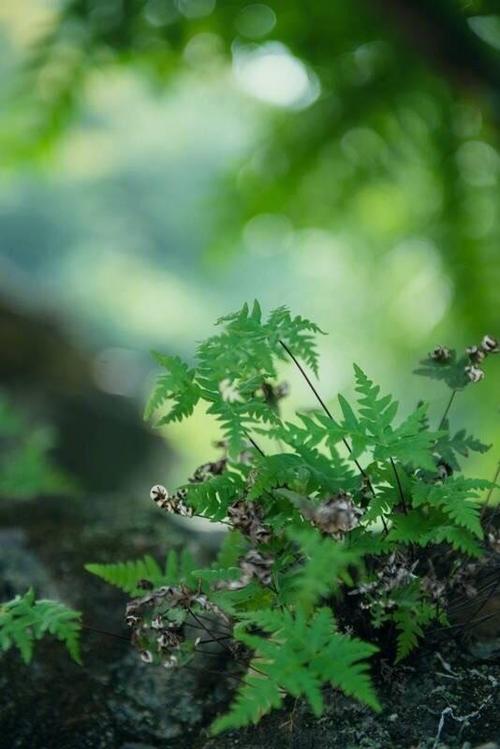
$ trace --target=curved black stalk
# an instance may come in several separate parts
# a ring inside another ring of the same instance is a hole
[[[390,461],[397,483],[401,501],[405,515],[408,511],[401,482],[396,466],[392,457],[390,457]]]
[[[455,397],[458,391],[459,390],[455,389],[452,392],[444,412],[438,427],[438,431],[443,429],[444,425],[450,409],[453,403]]]
[[[325,413],[332,421],[334,420],[333,416],[301,364],[290,349],[284,342],[283,340],[279,339],[280,344],[291,358],[299,370],[317,399]],[[373,496],[375,496],[375,492],[370,479],[356,458],[352,458],[358,470],[365,480]],[[348,442],[344,437],[342,441],[351,456],[352,456],[352,449]],[[387,536],[388,530],[383,514],[381,515],[381,519],[385,533]]]

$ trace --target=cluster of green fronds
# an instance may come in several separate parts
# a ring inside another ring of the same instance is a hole
[[[2,446],[0,465],[0,497],[16,499],[27,499],[46,494],[59,494],[75,490],[74,483],[51,461],[50,454],[54,439],[52,431],[46,427],[30,428],[0,392],[0,442]]]
[[[12,600],[6,603],[0,604],[0,650],[6,651],[13,647],[18,648],[25,663],[30,662],[33,656],[34,642],[47,635],[53,635],[63,643],[71,656],[76,662],[80,663],[79,639],[80,631],[80,614],[60,603],[52,600],[35,599],[34,591],[30,589],[22,596],[18,595]]]
[[[222,318],[217,322],[224,327],[220,334],[209,338],[198,346],[196,368],[190,368],[177,357],[154,353],[157,362],[167,371],[159,379],[146,408],[145,416],[149,419],[161,406],[169,404],[167,413],[158,421],[158,425],[181,420],[190,415],[200,399],[208,404],[208,411],[218,419],[231,456],[236,456],[248,440],[250,430],[280,423],[274,408],[270,408],[264,392],[259,392],[264,382],[277,379],[276,362],[287,358],[283,343],[291,348],[317,373],[318,359],[313,334],[321,331],[316,325],[299,317],[293,318],[285,307],[277,308],[264,323],[260,307],[256,302],[251,312],[246,304],[240,312]]]
[[[223,459],[207,464],[169,498],[168,510],[186,508],[212,521],[224,520],[230,529],[219,555],[209,570],[162,571],[152,560],[108,567],[92,565],[87,568],[134,595],[140,595],[139,577],[155,586],[178,585],[176,605],[185,607],[179,621],[196,605],[223,615],[223,626],[244,654],[245,676],[229,713],[215,722],[215,731],[255,722],[268,711],[282,704],[285,694],[306,697],[317,716],[322,710],[321,687],[330,684],[377,710],[378,705],[367,661],[378,649],[391,649],[396,662],[408,656],[432,622],[447,626],[446,605],[458,565],[485,554],[479,495],[493,483],[461,476],[459,460],[471,451],[483,452],[488,448],[463,430],[451,433],[447,417],[432,428],[425,403],[398,419],[398,403],[390,394],[384,395],[359,366],[353,367],[357,396],[353,404],[340,394],[335,414],[318,396],[319,407],[288,421],[280,417],[277,363],[287,360],[317,375],[316,325],[279,307],[264,321],[258,303],[219,320],[220,332],[199,345],[192,367],[173,356],[154,355],[163,370],[145,412],[148,418],[161,410],[157,425],[187,418],[201,400],[219,421],[226,448]],[[466,373],[467,359],[448,355],[427,359],[420,373],[446,381],[455,393],[471,381]]]

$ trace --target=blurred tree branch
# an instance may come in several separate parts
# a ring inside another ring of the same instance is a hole
[[[458,11],[457,3],[446,0],[439,2],[432,0],[377,0],[371,7],[376,6],[380,13],[393,27],[422,57],[426,61],[430,61],[437,71],[446,74],[454,84],[486,92],[494,105],[495,122],[500,123],[500,109],[498,100],[500,88],[500,54],[482,41],[472,30],[468,24],[466,15]],[[497,4],[494,12],[498,13],[499,9]]]

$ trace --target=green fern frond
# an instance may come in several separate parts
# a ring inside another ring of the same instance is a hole
[[[393,508],[400,503],[400,497],[398,488],[391,485],[384,485],[377,489],[375,494],[371,496],[363,517],[363,521],[367,524],[373,523],[389,515]]]
[[[422,626],[418,619],[412,611],[404,610],[394,615],[393,617],[398,629],[396,663],[398,663],[409,655],[416,647],[419,640],[424,634]]]
[[[427,430],[427,404],[420,404],[395,430],[388,430],[384,435],[384,444],[376,446],[373,458],[384,461],[390,458],[396,459],[407,465],[435,472],[435,462],[433,455],[437,439],[441,436],[441,432],[432,432]]]
[[[70,655],[76,662],[81,663],[79,644],[79,639],[81,627],[81,614],[56,601],[42,599],[36,600],[34,592],[31,588],[22,596],[18,595],[12,600],[6,603],[0,604],[0,649],[5,652],[14,646],[18,648],[25,663],[29,663],[33,657],[34,642],[49,634],[54,636],[64,644]]]
[[[443,510],[456,525],[466,528],[479,538],[483,538],[483,532],[480,521],[480,505],[478,501],[478,491],[490,488],[493,484],[486,480],[477,480],[461,477],[450,477],[441,483],[427,484],[423,482],[414,482],[412,497],[413,505],[417,507],[425,504]]]
[[[216,735],[226,730],[240,728],[250,724],[257,724],[261,718],[272,710],[280,707],[283,700],[283,693],[279,686],[265,675],[260,677],[258,673],[254,673],[252,669],[260,669],[260,660],[250,662],[249,671],[228,713],[215,720],[211,727],[211,733]]]
[[[424,545],[428,543],[447,543],[458,552],[463,553],[475,558],[479,558],[484,554],[484,550],[478,542],[476,535],[472,533],[463,527],[448,525],[444,522],[438,524],[426,534],[422,536],[420,543]]]
[[[451,390],[459,390],[465,387],[469,382],[464,368],[470,364],[468,356],[457,357],[456,352],[452,349],[449,353],[449,359],[445,361],[438,361],[430,356],[420,362],[421,366],[414,370],[414,374],[445,382]]]
[[[270,313],[266,326],[270,342],[279,358],[285,358],[280,342],[283,341],[297,358],[302,359],[318,377],[318,355],[315,340],[315,334],[325,334],[317,325],[306,319],[299,316],[292,317],[287,307],[281,306]]]
[[[360,564],[362,553],[349,547],[343,542],[334,540],[328,537],[322,537],[320,533],[311,527],[299,529],[289,529],[287,536],[299,546],[304,558],[303,564],[290,571],[282,580],[283,595],[289,594],[294,603],[309,612],[316,605],[318,601],[336,591],[342,582],[352,584],[349,568]]]
[[[294,480],[299,469],[303,467],[302,461],[295,454],[281,453],[267,456],[257,456],[255,460],[255,477],[249,490],[248,497],[251,501],[257,499],[276,488],[283,487]]]
[[[447,543],[458,552],[474,557],[481,557],[482,551],[477,539],[477,535],[463,527],[450,524],[450,518],[442,510],[425,507],[412,510],[405,514],[394,515],[392,527],[389,532],[387,539],[390,543],[405,544],[415,544],[422,547],[433,544]]]
[[[398,407],[398,403],[392,399],[391,394],[379,398],[380,388],[372,382],[358,365],[354,364],[355,377],[356,383],[356,390],[360,396],[358,400],[359,411],[366,430],[370,435],[381,437],[386,428],[391,425],[397,412]]]
[[[447,464],[455,471],[459,471],[461,466],[457,458],[458,455],[467,458],[471,452],[486,453],[491,447],[471,435],[467,434],[466,430],[462,429],[458,431],[452,436],[449,432],[449,427],[446,419],[443,424],[444,431],[436,443],[436,451]]]
[[[176,421],[180,421],[192,413],[201,396],[201,389],[195,381],[195,371],[191,369],[177,356],[171,356],[153,352],[154,357],[158,364],[167,370],[167,374],[161,375],[146,406],[144,416],[148,421],[156,411],[168,401],[174,401],[168,413],[157,422],[157,426]]]
[[[221,475],[217,475],[203,482],[187,484],[181,487],[187,491],[187,504],[193,508],[199,514],[208,517],[213,521],[223,520],[226,516],[229,505],[236,500],[245,488],[245,480],[243,475],[229,467]]]
[[[330,608],[321,608],[309,619],[300,610],[296,614],[286,611],[257,611],[245,616],[243,624],[236,629],[235,636],[255,652],[251,666],[258,670],[258,674],[249,673],[243,686],[228,714],[216,721],[212,728],[214,733],[258,721],[262,715],[281,704],[283,691],[295,697],[305,696],[317,716],[323,712],[322,686],[327,683],[364,702],[377,711],[380,707],[369,676],[367,659],[375,653],[377,648],[356,638],[351,638],[337,632]],[[248,628],[256,628],[268,634],[268,638],[249,633]]]
[[[243,555],[248,546],[248,542],[239,531],[232,530],[225,535],[214,563],[214,567],[219,568],[227,568],[236,566],[239,560]]]
[[[177,584],[181,581],[188,582],[194,567],[194,563],[189,553],[184,551],[179,555],[172,549],[167,556],[165,567],[163,571],[158,564],[151,556],[147,555],[141,559],[119,563],[105,564],[90,563],[85,565],[85,569],[110,584],[133,596],[140,595],[145,591],[137,584],[144,579],[155,587],[166,585]]]
[[[425,627],[438,616],[435,606],[425,600],[420,590],[419,581],[415,581],[409,585],[394,591],[392,595],[395,601],[396,609],[390,618],[395,622],[398,631],[396,663],[406,658],[417,645],[419,640],[423,636]]]

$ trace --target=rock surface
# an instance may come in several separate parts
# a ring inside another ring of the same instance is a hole
[[[83,611],[86,628],[83,638],[84,668],[72,663],[58,642],[49,640],[39,643],[33,663],[27,668],[12,651],[2,658],[0,672],[0,749],[445,749],[494,749],[500,737],[500,663],[499,656],[481,657],[448,639],[424,650],[416,659],[397,668],[383,664],[379,693],[385,708],[379,716],[337,693],[326,693],[327,710],[320,720],[315,719],[305,704],[289,702],[288,709],[268,716],[256,727],[211,738],[207,729],[216,714],[227,706],[230,692],[223,655],[202,661],[197,668],[174,672],[143,664],[127,643],[123,617],[124,596],[84,571],[84,562],[117,561],[150,553],[161,560],[169,548],[189,545],[203,563],[207,554],[195,537],[169,525],[167,519],[153,507],[136,505],[120,496],[88,500],[46,499],[28,503],[4,503],[0,509],[0,594],[5,600],[33,585],[41,597],[55,597]]]

